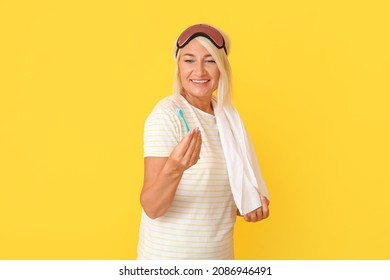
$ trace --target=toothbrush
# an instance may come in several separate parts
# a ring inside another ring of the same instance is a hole
[[[190,130],[188,125],[184,117],[184,113],[183,113],[182,109],[178,109],[178,114],[179,116],[182,120],[183,121],[186,133],[188,133]]]
[[[179,116],[182,120],[183,121],[186,133],[188,133],[190,130],[188,125],[184,117],[184,113],[183,113],[182,109],[178,109],[178,114]],[[199,161],[200,159],[200,155],[198,159]]]

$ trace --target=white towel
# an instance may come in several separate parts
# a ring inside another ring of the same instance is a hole
[[[237,111],[232,105],[221,110],[216,110],[215,115],[222,146],[226,161],[230,184],[233,196],[237,207],[242,216],[258,208],[262,205],[259,193],[269,199],[269,194],[263,179],[253,146],[243,123]]]

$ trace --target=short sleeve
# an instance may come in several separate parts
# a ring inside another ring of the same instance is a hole
[[[172,110],[161,108],[155,108],[146,120],[144,128],[144,157],[168,157],[174,148],[179,142],[181,138],[180,120],[178,116],[176,116]]]

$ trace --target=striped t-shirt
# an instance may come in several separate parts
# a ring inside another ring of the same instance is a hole
[[[225,160],[221,145],[215,117],[196,108],[189,104],[183,96],[171,96],[160,101],[146,120],[144,135],[144,157],[168,157],[174,148],[186,134],[184,125],[177,112],[180,107],[183,112],[190,129],[199,127],[202,135],[202,143],[200,158],[196,164],[185,171],[180,182],[173,202],[165,215],[155,219],[150,219],[143,210],[141,219],[138,249],[138,259],[234,259],[233,242],[233,230],[236,217],[236,208],[230,188]]]

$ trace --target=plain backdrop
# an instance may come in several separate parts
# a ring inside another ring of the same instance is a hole
[[[145,119],[158,100],[171,94],[174,66],[172,47],[177,35],[190,24],[209,23],[222,29],[230,36],[232,44],[230,59],[233,71],[234,101],[250,133],[271,197],[271,214],[268,220],[253,224],[238,220],[235,232],[236,259],[390,259],[390,253],[390,174],[389,170],[390,36],[389,2],[384,0],[360,1],[345,0],[209,1],[74,1],[20,1],[0,0],[0,259],[135,259],[141,209],[139,195],[143,180],[143,127]]]

